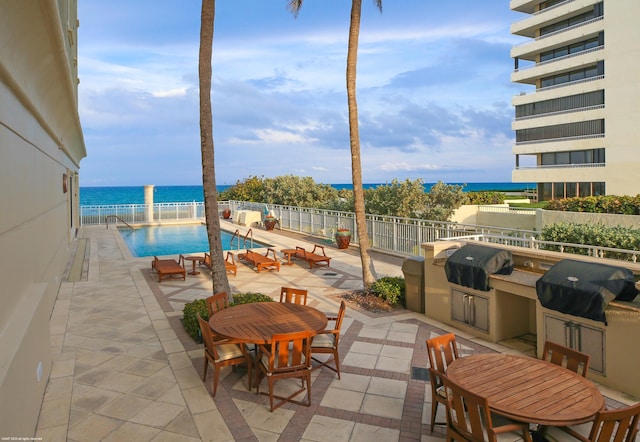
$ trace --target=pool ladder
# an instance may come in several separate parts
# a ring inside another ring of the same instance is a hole
[[[240,241],[239,243],[241,237],[240,233],[238,229],[236,229],[232,236],[230,243],[233,247],[234,238],[237,242],[237,249],[239,250],[241,249],[240,245]],[[247,239],[250,237],[251,243],[252,246],[253,244],[253,236],[252,229],[249,229],[243,238],[242,248],[246,248]]]
[[[106,216],[105,217],[105,222],[107,230],[109,227],[109,219],[112,218],[116,218],[116,224],[118,220],[119,221],[123,223],[132,230],[136,230],[134,228],[121,218],[119,216],[115,215],[108,215]]]

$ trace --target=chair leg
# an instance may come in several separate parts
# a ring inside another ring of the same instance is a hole
[[[334,359],[336,368],[336,372],[339,380],[340,380],[340,369],[339,356],[337,350],[334,354]]]
[[[206,379],[206,378],[209,362],[205,354],[204,362],[204,366],[203,383]]]
[[[431,417],[431,434],[432,434],[434,429],[436,416],[437,413],[438,401],[434,398],[432,402]]]
[[[214,366],[215,371],[214,369],[213,389],[213,396],[215,397],[217,390],[218,383],[219,379],[219,374],[220,368],[216,365],[217,366]]]

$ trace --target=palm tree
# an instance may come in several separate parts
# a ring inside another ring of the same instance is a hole
[[[218,205],[215,172],[211,94],[213,36],[214,32],[215,0],[202,0],[199,58],[199,85],[201,148],[203,176],[203,185],[207,233],[211,258],[213,285],[213,293],[222,292],[231,293],[224,262],[220,231],[220,223],[218,213]]]
[[[351,16],[349,34],[346,74],[346,84],[349,115],[350,143],[352,166],[352,179],[355,208],[356,224],[360,253],[364,288],[370,287],[376,280],[373,262],[369,255],[369,248],[370,242],[366,223],[361,161],[358,114],[356,95],[356,73],[358,44],[360,25],[362,0],[352,0]],[[304,0],[289,0],[288,6],[296,18]],[[374,0],[378,9],[382,12],[382,0]]]

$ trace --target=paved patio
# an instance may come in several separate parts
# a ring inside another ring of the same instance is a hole
[[[197,441],[201,440],[224,441],[343,441],[444,440],[444,427],[436,425],[432,435],[429,420],[431,393],[425,377],[426,359],[425,339],[450,330],[456,332],[463,354],[515,350],[477,340],[408,310],[373,314],[349,304],[341,335],[341,380],[327,368],[313,371],[311,407],[288,404],[271,414],[267,397],[246,390],[246,370],[224,368],[216,397],[211,396],[212,369],[202,383],[203,351],[185,332],[180,321],[184,303],[212,294],[210,274],[204,267],[199,275],[187,275],[186,281],[171,279],[158,283],[149,258],[133,258],[114,228],[84,227],[78,234],[88,243],[80,281],[62,283],[51,319],[53,367],[41,410],[36,435],[47,441]],[[332,257],[331,266],[311,269],[305,262],[297,261],[291,266],[282,266],[280,272],[258,272],[240,263],[237,276],[229,276],[233,293],[258,292],[277,297],[282,285],[309,289],[309,305],[335,315],[343,293],[361,286],[360,260],[355,250],[341,251],[327,244],[327,254]],[[304,247],[313,246],[313,238],[254,229],[254,238],[272,244],[277,251],[299,245]],[[373,254],[378,276],[401,276],[401,258]],[[602,388],[610,408],[629,403],[620,393]],[[444,410],[439,410],[439,420],[444,420]],[[223,225],[232,230],[243,227]]]

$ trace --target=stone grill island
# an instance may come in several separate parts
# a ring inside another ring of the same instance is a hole
[[[515,342],[530,343],[532,356],[540,357],[545,341],[549,340],[589,354],[591,359],[588,377],[599,383],[640,398],[640,384],[637,377],[637,368],[640,364],[640,352],[634,350],[640,339],[640,298],[637,294],[640,264],[630,262],[471,241],[437,241],[423,244],[425,288],[425,315],[481,339],[510,346]],[[451,283],[447,275],[447,262],[451,259],[459,261],[460,250],[467,245],[495,250],[483,256],[510,257],[513,271],[487,271],[487,286],[474,287],[459,280]],[[558,281],[564,281],[568,284],[582,284],[589,292],[574,292],[558,287]],[[581,310],[599,309],[599,313],[580,315]],[[539,297],[537,284],[542,286],[544,306]],[[597,306],[584,307],[586,297]],[[591,274],[593,281],[586,281]],[[583,273],[575,275],[580,268]]]

